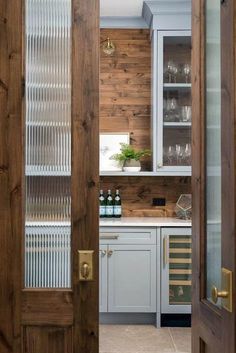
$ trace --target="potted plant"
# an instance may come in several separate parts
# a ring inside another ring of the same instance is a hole
[[[128,172],[139,172],[141,169],[141,165],[140,160],[141,158],[146,156],[150,156],[151,154],[150,150],[146,149],[139,150],[135,150],[132,146],[121,142],[121,146],[120,153],[114,155],[110,157],[111,159],[116,161],[120,164],[122,165],[123,171]]]

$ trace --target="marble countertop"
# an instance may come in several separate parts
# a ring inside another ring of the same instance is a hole
[[[140,227],[144,226],[149,227],[191,227],[191,220],[183,220],[175,218],[169,217],[123,217],[119,219],[100,219],[100,226],[103,227],[126,227],[130,226],[135,227],[141,226]]]

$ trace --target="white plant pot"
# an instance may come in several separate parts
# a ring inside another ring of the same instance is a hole
[[[140,161],[137,161],[133,159],[129,160],[128,160],[124,162],[123,169],[124,172],[137,172],[141,171],[141,166]]]

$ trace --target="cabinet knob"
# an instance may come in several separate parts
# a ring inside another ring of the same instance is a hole
[[[113,250],[109,250],[108,252],[108,256],[111,257],[113,253]]]
[[[102,250],[101,253],[102,257],[106,256],[107,252],[106,250]]]

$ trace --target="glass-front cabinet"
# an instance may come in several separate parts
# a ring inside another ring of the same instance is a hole
[[[157,38],[157,111],[156,109],[157,118],[155,135],[157,152],[156,156],[157,164],[156,162],[157,171],[168,174],[190,175],[191,173],[191,84],[191,31],[157,31]]]
[[[192,269],[192,251],[191,228],[162,228],[161,234],[162,240],[162,255],[161,264],[162,272],[161,279],[162,283],[161,296],[161,313],[191,313],[191,291]]]

